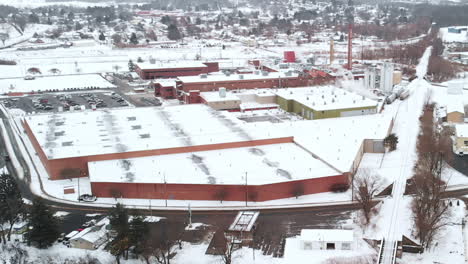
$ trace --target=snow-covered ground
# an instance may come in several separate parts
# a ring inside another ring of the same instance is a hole
[[[11,93],[20,93],[41,92],[49,90],[57,90],[61,91],[66,90],[76,89],[99,88],[99,89],[114,88],[115,86],[98,74],[84,74],[82,75],[74,75],[52,76],[44,77],[38,76],[33,80],[26,80],[22,78],[0,79],[0,94]]]

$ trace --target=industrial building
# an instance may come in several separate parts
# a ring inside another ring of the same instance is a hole
[[[248,74],[232,74],[228,73],[224,74],[203,74],[196,76],[178,77],[177,88],[180,93],[188,93],[193,90],[202,92],[211,91],[215,91],[222,87],[228,90],[239,89],[270,88],[296,87],[305,86],[307,82],[307,78],[291,71],[285,72],[274,72],[260,71],[256,70],[254,73]]]
[[[377,113],[378,102],[367,98],[346,90],[331,86],[321,86],[319,87],[310,87],[290,89],[280,89],[275,92],[277,96],[277,104],[285,111],[295,113],[306,119],[312,120],[316,119],[344,117],[373,114]]]
[[[464,123],[465,115],[465,109],[463,99],[463,92],[464,82],[456,81],[452,81],[448,83],[447,92],[447,101],[446,112],[447,122],[452,123]]]
[[[147,79],[170,78],[175,78],[181,76],[194,76],[202,74],[206,74],[219,71],[219,66],[217,62],[202,62],[198,61],[176,62],[157,62],[153,59],[150,59],[150,62],[144,63],[145,62],[136,63],[135,68],[135,72],[139,75],[141,79],[147,80]]]
[[[363,79],[364,83],[364,87],[370,90],[378,89],[386,94],[391,94],[393,90],[393,86],[401,83],[402,79],[402,72],[395,70],[393,64],[385,61],[382,65],[372,65],[367,67],[364,71],[364,77]]]
[[[205,104],[216,110],[242,111],[251,110],[257,110],[274,109],[278,108],[277,101],[277,96],[275,91],[279,89],[259,89],[237,90],[226,91],[226,88],[219,88],[219,91],[213,92],[204,92],[200,93],[200,102]]]
[[[254,123],[245,123],[226,112],[218,112],[203,104],[194,104],[161,108],[154,107],[39,114],[27,115],[21,119],[24,129],[49,176],[53,180],[81,177],[89,177],[92,193],[99,197],[115,197],[145,199],[204,200],[262,201],[330,191],[335,184],[347,184],[350,173],[357,168],[364,152],[383,152],[383,139],[391,131],[392,120],[382,115],[281,123],[275,124],[266,122]],[[359,124],[363,131],[346,133],[341,128]],[[306,131],[314,131],[313,137]],[[290,154],[285,158],[285,152]]]
[[[300,241],[300,245],[302,250],[354,250],[356,246],[355,245],[353,230],[327,229],[302,229],[299,237]]]

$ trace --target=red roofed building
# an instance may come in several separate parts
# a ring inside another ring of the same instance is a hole
[[[135,66],[135,71],[141,78],[146,80],[148,79],[169,78],[173,78],[181,76],[193,76],[215,72],[219,71],[219,66],[217,62],[203,62],[205,63],[195,61],[191,62],[181,62],[176,63],[172,62],[164,63],[161,62],[157,63],[137,63]]]

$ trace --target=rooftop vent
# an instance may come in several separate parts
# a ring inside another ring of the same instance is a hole
[[[70,141],[66,142],[62,142],[62,146],[72,146],[73,145],[73,141]]]
[[[200,78],[202,79],[206,79],[207,78],[207,74],[200,74]]]
[[[238,75],[239,79],[244,79],[244,75],[240,74]]]
[[[150,138],[150,134],[140,134],[140,138],[144,139],[149,138]]]

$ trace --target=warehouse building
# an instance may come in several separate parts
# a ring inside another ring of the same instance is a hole
[[[277,107],[275,89],[258,89],[236,90],[227,91],[225,88],[219,88],[219,90],[214,92],[204,92],[200,93],[200,102],[205,104],[216,110],[242,111],[253,110],[278,109]]]
[[[306,119],[312,120],[316,119],[344,117],[373,114],[377,113],[378,102],[352,92],[332,86],[322,86],[318,87],[311,87],[288,89],[280,89],[275,92],[277,96],[277,104],[285,111],[295,113]]]
[[[142,62],[135,65],[135,71],[141,78],[145,80],[149,79],[168,78],[175,78],[181,76],[194,76],[202,74],[206,74],[219,71],[219,66],[217,62],[202,62],[198,61],[176,62],[157,62],[154,60],[150,59],[150,62],[146,63]]]
[[[193,90],[196,90],[201,92],[216,91],[222,87],[226,88],[228,90],[243,89],[268,88],[273,88],[296,87],[305,86],[307,83],[307,78],[293,72],[274,72],[260,71],[256,70],[254,73],[248,74],[232,74],[228,73],[224,74],[203,74],[196,76],[178,77],[177,88],[180,93],[188,93]]]
[[[254,123],[244,123],[227,112],[218,112],[203,104],[194,104],[161,108],[151,107],[41,114],[29,115],[21,119],[22,123],[31,142],[50,178],[56,180],[80,177],[89,177],[92,193],[99,197],[113,197],[149,199],[203,200],[262,201],[330,191],[337,184],[347,184],[349,176],[358,166],[363,153],[383,151],[382,141],[391,129],[391,119],[382,115],[292,122],[274,124],[266,122]],[[342,132],[342,127],[357,125],[363,130],[356,132]],[[315,131],[312,138],[309,131]]]

